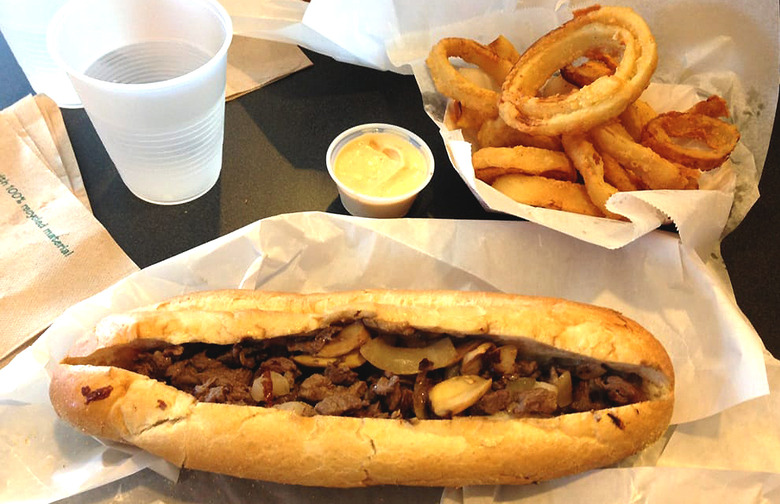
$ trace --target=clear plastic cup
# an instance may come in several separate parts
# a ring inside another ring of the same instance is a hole
[[[132,193],[146,201],[158,204],[178,204],[193,200],[209,191],[218,180],[222,165],[227,51],[232,38],[232,24],[229,15],[216,0],[70,0],[54,17],[49,27],[48,46],[53,58],[69,75],[86,111],[123,181]]]
[[[54,100],[60,107],[69,108],[81,107],[80,101],[66,73],[57,65],[48,52],[46,39],[49,22],[61,6],[65,4],[67,0],[0,0],[0,29],[14,56],[36,94],[45,94]]]

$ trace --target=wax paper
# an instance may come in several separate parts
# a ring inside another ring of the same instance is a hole
[[[175,478],[175,470],[144,453],[101,444],[58,420],[47,400],[48,372],[64,355],[71,343],[103,316],[192,291],[222,288],[264,289],[297,292],[331,291],[356,288],[387,288],[485,290],[560,297],[615,308],[641,323],[662,342],[672,358],[676,375],[676,400],[673,424],[685,426],[768,396],[769,391],[762,342],[739,309],[722,278],[722,263],[704,263],[672,233],[655,231],[618,250],[607,250],[529,222],[416,219],[374,220],[314,212],[286,215],[265,219],[127,277],[109,289],[70,308],[41,337],[0,372],[0,459],[15,461],[1,468],[0,502],[23,494],[29,502],[48,501],[79,493],[149,467]],[[628,467],[654,465],[663,452],[665,440],[675,441],[673,429],[659,444],[624,463]],[[780,435],[770,422],[750,429],[751,436],[762,432],[772,440]],[[739,437],[746,432],[734,422],[727,431]]]

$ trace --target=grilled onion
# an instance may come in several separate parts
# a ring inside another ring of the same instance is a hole
[[[458,360],[458,354],[450,338],[445,337],[427,346],[416,348],[397,347],[390,345],[383,337],[376,337],[365,343],[360,349],[361,355],[374,366],[380,369],[401,375],[410,375],[417,374],[420,369],[420,364],[425,360],[429,361],[431,366],[427,369],[437,369],[451,365]]]

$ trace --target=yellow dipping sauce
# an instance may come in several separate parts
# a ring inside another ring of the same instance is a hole
[[[347,142],[338,152],[333,167],[334,174],[343,185],[360,194],[377,197],[394,197],[409,193],[424,183],[428,174],[427,162],[420,150],[401,137],[390,133],[366,133]]]

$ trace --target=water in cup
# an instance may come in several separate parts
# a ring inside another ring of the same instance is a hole
[[[116,49],[99,58],[85,71],[85,75],[97,79],[109,82],[131,84],[140,84],[156,82],[170,79],[181,76],[194,70],[206,63],[210,58],[209,54],[194,45],[179,41],[149,41],[130,45]]]

